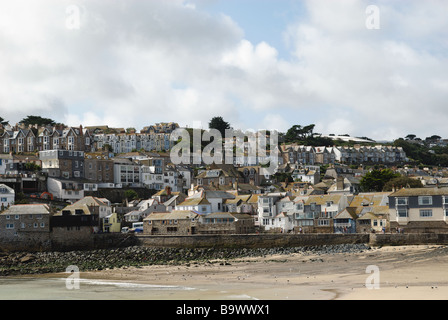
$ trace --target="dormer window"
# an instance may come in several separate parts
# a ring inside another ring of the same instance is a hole
[[[419,205],[432,205],[432,196],[420,196],[419,195],[418,200]]]

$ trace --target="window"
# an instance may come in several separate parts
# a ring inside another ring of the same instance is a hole
[[[397,198],[396,204],[399,205],[407,205],[408,203],[408,198]]]
[[[299,220],[298,223],[299,226],[313,226],[314,222],[313,224],[313,220]]]
[[[430,196],[420,196],[419,195],[418,200],[419,205],[432,205],[432,197]]]
[[[397,209],[397,216],[401,218],[403,218],[408,217],[408,213],[406,209]]]
[[[10,224],[6,224],[6,229],[14,229],[14,224],[12,223]]]
[[[318,221],[318,225],[321,226],[328,226],[330,225],[330,221],[327,219],[319,219]]]
[[[420,210],[420,217],[432,217],[432,210],[430,209],[423,209],[425,210]]]

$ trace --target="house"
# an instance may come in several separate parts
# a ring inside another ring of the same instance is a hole
[[[394,192],[389,195],[389,213],[390,227],[391,231],[400,229],[407,233],[448,233],[448,188],[403,188]]]
[[[10,187],[4,184],[0,184],[0,211],[2,211],[14,204],[15,198],[15,190]]]
[[[194,194],[189,197],[190,199],[197,198],[203,198],[207,199],[210,203],[211,207],[211,212],[223,212],[224,210],[224,204],[227,199],[234,199],[235,197],[234,195],[230,193],[225,191],[215,190],[209,190],[201,188],[201,190],[199,190]]]
[[[237,169],[240,173],[243,178],[243,182],[246,184],[250,184],[255,186],[259,186],[265,180],[265,176],[261,173],[261,166],[243,166],[245,167],[240,167]]]
[[[340,212],[348,206],[348,202],[347,195],[343,194],[327,194],[325,195],[310,195],[304,203],[304,210],[298,225],[301,225],[303,232],[324,233],[332,233],[334,229],[333,222],[333,218]]]
[[[17,205],[13,205],[9,208],[0,214],[0,239],[6,240],[29,241],[30,246],[35,246],[35,242],[45,243],[49,240],[50,224],[50,207],[46,204],[19,204]]]
[[[212,212],[212,207],[211,203],[205,198],[199,197],[190,198],[190,197],[186,199],[186,200],[179,204],[175,207],[176,211],[193,211],[197,213],[197,214],[206,215]]]
[[[112,159],[110,159],[108,155],[88,153],[86,152],[84,162],[84,178],[90,182],[101,184],[114,184],[114,163]]]
[[[70,247],[74,249],[80,249],[86,246],[90,247],[92,244],[92,234],[99,232],[102,230],[100,223],[98,206],[89,206],[84,203],[78,203],[76,204],[70,205],[57,212],[52,216],[50,221],[51,227],[52,247],[56,249],[60,246],[64,248]]]
[[[274,217],[277,216],[277,208],[275,204],[282,196],[278,194],[264,194],[258,196],[258,214],[257,225],[264,228],[268,231],[273,225],[274,221]]]
[[[108,199],[95,197],[91,196],[86,196],[79,200],[74,203],[73,206],[84,205],[84,204],[92,208],[96,208],[95,212],[97,212],[101,220],[112,213],[112,208],[111,203]]]
[[[218,212],[203,216],[199,216],[199,221],[197,231],[200,234],[247,234],[255,232],[255,227],[253,218],[247,214],[243,214],[227,212]]]
[[[35,155],[31,154],[12,154],[9,159],[8,163],[5,167],[5,174],[23,174],[25,175],[34,173],[34,167],[41,167],[41,162],[39,158]],[[31,165],[33,167],[28,167]]]
[[[150,199],[144,200],[139,202],[136,207],[136,210],[129,212],[124,215],[125,222],[130,223],[128,224],[135,222],[140,222],[150,214],[153,212],[167,212],[165,204],[161,204],[155,199]]]
[[[299,167],[297,166],[293,171],[291,175],[294,180],[295,181],[308,182],[314,185],[315,184],[319,183],[320,179],[320,171],[319,167],[315,168],[310,168],[310,166],[303,167]]]
[[[174,194],[173,195],[173,196],[164,202],[163,203],[166,209],[166,211],[170,211],[174,210],[177,205],[183,202],[184,202],[187,197],[185,194],[179,192]]]
[[[84,177],[84,151],[61,150],[55,150],[39,151],[39,158],[42,163],[42,171],[47,172],[48,176],[53,178],[72,179],[80,179]]]
[[[124,158],[114,158],[114,183],[122,186],[141,187],[142,185],[142,166],[130,159]]]
[[[385,232],[390,232],[389,213],[389,206],[378,206],[366,210],[364,209],[362,213],[358,215],[356,222],[356,233],[363,233],[374,232],[378,233]]]
[[[36,142],[35,135],[31,129],[31,128],[20,127],[16,126],[15,128],[7,128],[0,136],[0,147],[2,147],[2,153],[28,153],[36,151]]]
[[[118,214],[115,212],[112,213],[104,217],[103,222],[103,227],[102,231],[107,233],[110,232],[120,232],[121,230],[121,222],[119,218],[118,219]]]
[[[294,215],[290,214],[288,214],[285,212],[281,212],[275,216],[273,220],[272,225],[268,228],[265,229],[268,230],[277,232],[284,233],[292,232],[294,229]]]
[[[6,174],[9,170],[10,168],[10,164],[14,163],[13,162],[13,158],[12,154],[8,154],[0,154],[0,175]]]
[[[58,178],[54,178],[48,177],[47,180],[47,191],[51,194],[53,198],[63,201],[76,202],[84,197],[84,188],[85,184],[79,180],[67,180]]]
[[[179,124],[172,122],[168,122],[170,123],[156,123],[156,124],[144,127],[141,131],[141,133],[148,133],[152,134],[157,133],[171,133],[175,130],[179,128]]]
[[[237,195],[233,198],[229,198],[225,199],[223,206],[223,211],[226,212],[231,212],[244,213],[252,215],[256,212],[254,212],[252,207],[249,203],[248,205],[248,201],[251,197],[251,195]]]
[[[190,210],[174,210],[174,211],[162,213],[157,212],[152,213],[146,217],[143,221],[143,233],[150,235],[189,235],[197,233],[197,224],[199,216],[197,212]]]
[[[327,193],[338,194],[336,193],[343,194],[355,194],[359,192],[360,190],[360,179],[353,177],[348,176],[346,177],[338,176],[335,183],[334,183],[328,188]]]
[[[202,186],[221,186],[228,185],[232,186],[236,183],[244,183],[244,179],[240,171],[237,170],[233,165],[229,165],[225,164],[219,165],[214,164],[209,166],[207,170],[198,170],[197,174],[194,178],[195,185]]]
[[[143,214],[141,210],[133,210],[125,214],[124,215],[124,221],[130,225],[133,223],[137,222],[141,222],[143,219]]]
[[[357,229],[357,218],[358,220],[357,212],[357,208],[355,207],[347,207],[339,213],[334,217],[334,223],[333,225],[334,229],[334,233],[356,233]],[[370,227],[369,230],[370,232]]]

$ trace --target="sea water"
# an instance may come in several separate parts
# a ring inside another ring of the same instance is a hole
[[[0,278],[0,300],[96,300],[159,299],[183,299],[188,297],[188,292],[198,290],[194,288],[181,286],[170,286],[143,284],[126,282],[104,280],[80,279],[77,288],[67,285],[66,278],[8,278]]]

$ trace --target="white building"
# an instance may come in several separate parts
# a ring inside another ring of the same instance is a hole
[[[6,208],[12,205],[13,205],[15,198],[15,190],[10,187],[4,184],[0,184],[0,211],[1,209],[2,208]]]

